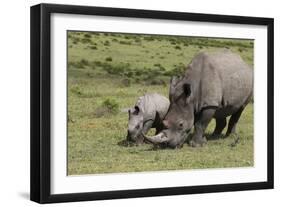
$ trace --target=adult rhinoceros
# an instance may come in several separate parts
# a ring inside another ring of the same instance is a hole
[[[190,130],[194,125],[194,133],[190,145],[194,147],[201,146],[207,141],[204,136],[204,132],[213,117],[216,121],[216,126],[213,135],[217,135],[221,134],[226,125],[226,117],[231,116],[228,125],[226,136],[235,132],[236,125],[244,109],[251,99],[253,91],[253,70],[242,60],[240,56],[228,51],[223,51],[215,53],[200,53],[194,57],[192,61],[188,66],[185,75],[179,78],[171,78],[169,96],[171,104],[163,122],[166,128],[154,137],[146,137],[147,140],[155,144],[164,143],[168,146],[174,148],[182,146],[185,141]]]

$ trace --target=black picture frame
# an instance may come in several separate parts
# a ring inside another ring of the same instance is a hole
[[[31,147],[30,158],[31,162],[30,177],[30,200],[40,203],[46,203],[95,200],[128,198],[154,196],[161,196],[185,194],[206,193],[216,192],[235,191],[263,189],[272,189],[274,186],[274,154],[273,139],[274,107],[273,103],[274,89],[273,53],[274,33],[274,19],[268,18],[205,14],[162,11],[144,10],[80,6],[48,4],[40,4],[31,7],[31,35],[30,39],[31,45],[31,56],[30,60],[31,64]],[[268,115],[267,120],[267,181],[263,182],[255,182],[232,184],[227,184],[196,186],[176,187],[114,191],[98,192],[91,192],[68,194],[51,194],[50,172],[51,168],[50,152],[51,146],[50,140],[51,118],[50,110],[51,104],[51,97],[50,82],[51,78],[50,69],[50,34],[51,30],[50,15],[53,13],[59,13],[123,17],[175,20],[214,23],[231,23],[236,24],[259,25],[267,26],[268,41],[267,54],[268,63],[267,68],[268,81],[267,88],[268,95],[267,100],[268,107],[267,110]]]

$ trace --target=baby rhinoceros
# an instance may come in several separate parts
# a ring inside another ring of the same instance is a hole
[[[170,104],[169,100],[165,97],[156,93],[148,93],[141,97],[139,97],[134,107],[133,107],[128,110],[129,116],[128,127],[127,140],[135,142],[138,144],[144,143],[144,135],[152,128],[156,128],[156,134],[160,132],[163,128],[162,120],[163,120],[168,110]]]

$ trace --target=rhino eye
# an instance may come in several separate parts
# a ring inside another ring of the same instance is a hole
[[[139,124],[134,128],[139,129],[140,127],[140,125]]]
[[[181,128],[182,130],[183,126],[183,123],[181,123],[183,122],[179,123],[179,128]]]

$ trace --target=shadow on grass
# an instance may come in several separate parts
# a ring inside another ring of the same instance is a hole
[[[132,146],[130,142],[126,140],[122,140],[118,142],[117,145],[123,147],[128,147]]]
[[[213,141],[221,139],[233,139],[233,142],[230,144],[229,145],[230,147],[234,147],[238,145],[240,141],[240,136],[239,138],[238,134],[235,133],[228,136],[227,136],[223,134],[217,135],[213,135],[209,133],[205,134],[205,135],[208,141]]]
[[[136,143],[131,141],[129,141],[125,139],[120,141],[116,144],[119,146],[124,147],[133,147],[140,146]]]
[[[167,149],[165,148],[170,149],[166,147],[168,146],[161,145],[163,146],[155,145],[150,144],[152,143],[147,143],[137,144],[137,143],[126,140],[122,140],[118,142],[117,145],[123,147],[136,147],[140,146],[139,151],[155,151],[159,149]],[[146,149],[141,148],[141,146],[151,146],[150,148]]]
[[[134,142],[129,141],[125,139],[120,141],[116,144],[122,147],[136,147],[144,145],[151,145],[151,147],[147,149],[140,149],[140,151],[149,151],[166,150],[176,150],[174,149],[169,147],[166,143],[162,144],[154,144],[148,143],[138,144]],[[217,140],[229,138],[230,137],[227,137],[223,134],[218,135],[214,135],[210,133],[206,133],[205,136],[208,141],[208,142],[217,141]],[[232,147],[234,147],[238,144],[240,139],[239,139],[238,135],[231,135],[231,137],[234,136],[234,142],[229,145]],[[184,144],[186,144],[190,147],[191,147],[189,143],[191,141],[192,137],[193,134],[189,134]],[[177,148],[175,149],[179,150],[183,147],[178,147],[180,148]]]
[[[218,135],[214,135],[210,133],[206,133],[205,136],[208,141],[217,140],[221,139],[225,139],[227,137],[223,134]]]

